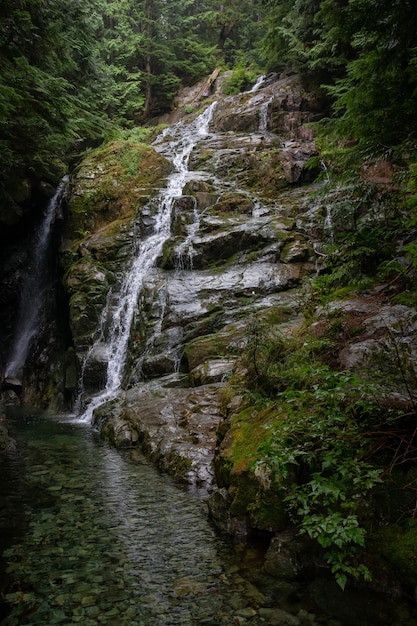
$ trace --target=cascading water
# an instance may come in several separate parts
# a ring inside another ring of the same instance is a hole
[[[272,98],[268,100],[260,106],[259,111],[259,131],[263,132],[268,130],[269,124],[269,108],[272,101]]]
[[[34,339],[39,331],[39,320],[46,290],[48,286],[48,278],[47,266],[48,252],[51,240],[52,226],[58,209],[66,190],[67,176],[61,182],[54,195],[50,200],[46,209],[44,217],[36,232],[32,246],[32,258],[22,285],[19,308],[14,340],[5,373],[5,379],[15,378],[19,380],[23,373],[23,369]]]
[[[167,187],[160,195],[153,234],[140,243],[138,251],[123,280],[115,305],[113,293],[103,312],[102,323],[104,329],[106,319],[111,317],[112,321],[107,332],[103,331],[92,349],[104,353],[107,364],[107,378],[104,390],[92,399],[82,416],[83,421],[90,422],[95,409],[113,398],[121,387],[131,327],[140,293],[146,276],[154,266],[166,239],[170,236],[172,207],[175,198],[180,196],[187,179],[189,158],[193,149],[199,140],[208,134],[209,126],[216,105],[215,101],[198,117],[191,123],[187,125],[182,122],[165,130],[154,143],[154,147],[173,162],[174,170],[168,179]],[[169,141],[165,140],[169,133]]]
[[[193,258],[195,255],[195,251],[193,247],[193,241],[197,232],[198,232],[200,225],[200,216],[196,200],[194,199],[193,221],[187,225],[187,233],[183,242],[176,248],[176,267],[178,270],[189,269],[193,269]]]
[[[266,79],[266,75],[262,75],[258,77],[255,83],[249,91],[249,93],[252,93],[257,91],[261,88],[264,83]]]

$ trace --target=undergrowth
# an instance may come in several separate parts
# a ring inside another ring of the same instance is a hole
[[[370,580],[371,574],[359,557],[364,546],[368,527],[372,524],[374,491],[387,477],[387,470],[374,452],[379,446],[387,421],[391,423],[400,422],[404,415],[403,409],[387,409],[379,399],[379,389],[372,381],[345,370],[339,371],[329,366],[334,348],[334,323],[329,324],[329,334],[318,339],[306,328],[289,338],[274,332],[273,328],[254,319],[250,326],[242,361],[245,373],[245,385],[249,404],[262,410],[267,404],[276,416],[275,421],[265,427],[265,437],[258,450],[258,459],[253,465],[254,471],[268,477],[269,481],[288,484],[285,501],[289,517],[299,530],[317,542],[322,551],[322,557],[328,565],[340,587],[344,588],[349,577]]]
[[[417,409],[412,390],[417,388],[417,370],[412,353],[401,339],[387,329],[385,342],[394,344],[380,354],[392,356],[391,362],[375,362],[373,369],[360,375],[340,368],[334,353],[349,339],[341,319],[332,319],[326,306],[336,299],[370,289],[382,283],[388,301],[417,305],[417,165],[409,162],[398,167],[391,185],[382,186],[358,177],[359,160],[356,148],[347,144],[342,150],[329,143],[321,151],[327,172],[332,169],[337,175],[337,181],[327,183],[322,195],[332,197],[332,237],[323,248],[320,274],[306,286],[300,305],[306,319],[305,327],[288,338],[276,332],[273,325],[265,325],[255,318],[249,326],[246,345],[241,361],[248,405],[262,412],[267,405],[274,418],[265,427],[265,437],[258,450],[258,457],[252,469],[265,480],[287,485],[286,505],[288,515],[299,531],[317,542],[323,559],[327,563],[340,587],[344,588],[349,578],[370,580],[371,574],[362,558],[368,531],[375,522],[376,508],[374,499],[379,493],[388,491],[395,472],[405,467],[413,467],[417,458],[417,428],[415,424]],[[405,401],[399,402],[383,397],[388,376],[398,377]],[[325,332],[315,334],[312,324],[318,320],[327,327]],[[417,493],[415,481],[406,486]]]

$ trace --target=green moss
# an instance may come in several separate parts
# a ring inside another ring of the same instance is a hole
[[[75,173],[69,203],[66,235],[68,239],[77,239],[95,231],[107,223],[125,217],[133,218],[139,205],[151,197],[171,168],[170,163],[150,146],[129,141],[114,141],[91,152],[82,162]]]
[[[158,264],[161,269],[171,270],[175,268],[175,246],[176,242],[173,238],[169,238],[164,242],[162,250],[162,256],[159,261]]]
[[[174,453],[170,453],[163,457],[161,464],[162,468],[168,471],[176,477],[180,479],[184,479],[186,475],[190,470],[192,465],[191,459]]]
[[[417,309],[417,289],[409,289],[395,296],[393,299],[394,302],[400,304],[407,306],[413,307]]]
[[[255,528],[276,530],[285,527],[288,520],[284,500],[284,493],[281,485],[276,481],[271,483],[268,476],[263,477],[257,474],[255,464],[259,455],[259,448],[267,436],[267,427],[273,423],[276,418],[276,413],[270,409],[259,410],[259,407],[250,405],[232,417],[227,435],[222,445],[222,462],[218,465],[217,478],[222,475],[222,479],[229,485],[230,493],[233,499],[230,510],[231,514],[237,517],[246,519],[251,527]]]
[[[417,519],[410,519],[404,524],[392,524],[382,529],[373,535],[371,544],[373,549],[388,563],[389,567],[402,583],[409,588],[415,588],[417,585]]]
[[[242,336],[242,330],[231,325],[224,328],[219,332],[208,333],[215,330],[221,326],[224,320],[224,310],[222,306],[215,306],[209,315],[202,320],[196,323],[187,326],[185,338],[187,342],[184,353],[189,365],[189,370],[193,369],[207,360],[213,358],[229,357],[237,351],[236,346]]]
[[[231,462],[233,467],[232,472],[239,473],[248,470],[257,458],[259,447],[264,440],[266,435],[265,425],[272,424],[276,417],[275,412],[270,409],[261,410],[257,407],[251,405],[233,417],[231,423],[229,432],[230,444],[227,453],[227,457]]]
[[[294,316],[294,312],[292,308],[283,306],[273,306],[260,313],[259,316],[262,321],[263,322],[269,325],[276,325],[284,323],[290,320]]]

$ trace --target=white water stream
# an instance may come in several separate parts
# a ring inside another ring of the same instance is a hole
[[[264,132],[268,130],[269,124],[269,111],[270,105],[273,99],[274,98],[271,98],[268,100],[260,106],[259,111],[259,130],[260,132]]]
[[[175,198],[181,195],[188,176],[188,161],[194,147],[209,131],[209,126],[216,104],[212,103],[204,112],[188,125],[181,122],[165,130],[155,142],[155,148],[173,162],[174,170],[169,177],[167,187],[160,195],[153,234],[141,242],[137,253],[125,276],[118,294],[111,294],[102,315],[102,327],[105,328],[105,321],[111,317],[112,321],[106,334],[103,329],[101,335],[92,348],[92,352],[98,348],[107,361],[107,378],[104,390],[93,398],[81,417],[81,421],[90,422],[95,409],[114,398],[117,392],[121,388],[131,327],[140,293],[147,275],[154,266],[162,250],[163,244],[170,235],[172,206]]]
[[[249,91],[249,93],[252,93],[257,91],[261,88],[264,83],[266,79],[266,75],[263,74],[258,77],[255,83]]]
[[[23,369],[35,338],[39,330],[39,318],[44,300],[45,292],[48,286],[47,273],[47,260],[51,237],[52,227],[57,211],[66,189],[67,178],[65,177],[61,182],[46,208],[44,217],[35,234],[32,246],[32,255],[28,269],[22,285],[19,309],[17,313],[17,320],[13,342],[9,359],[5,371],[5,378],[13,378],[20,379],[23,373]]]

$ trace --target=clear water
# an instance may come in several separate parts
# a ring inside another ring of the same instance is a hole
[[[233,624],[233,607],[247,607],[247,602],[224,559],[229,547],[217,537],[207,520],[206,508],[200,495],[180,489],[169,477],[160,474],[137,452],[121,453],[100,443],[89,428],[30,415],[16,417],[10,422],[18,446],[1,457],[2,477],[1,540],[6,576],[1,585],[6,587],[4,612],[11,611],[0,624],[27,626],[32,625],[73,624],[152,625]]]
[[[409,626],[417,623],[409,608],[385,606],[380,598],[343,596],[327,581],[303,581],[290,594],[282,581],[268,582],[253,574],[259,570],[259,552],[249,547],[233,547],[219,537],[208,522],[205,504],[201,494],[180,488],[168,476],[162,475],[137,451],[117,451],[100,442],[89,427],[14,410],[7,420],[8,427],[16,442],[15,448],[0,453],[0,551],[3,555],[0,567],[0,626],[101,625],[183,626],[202,625],[221,626],[279,624],[297,626],[384,626]]]

